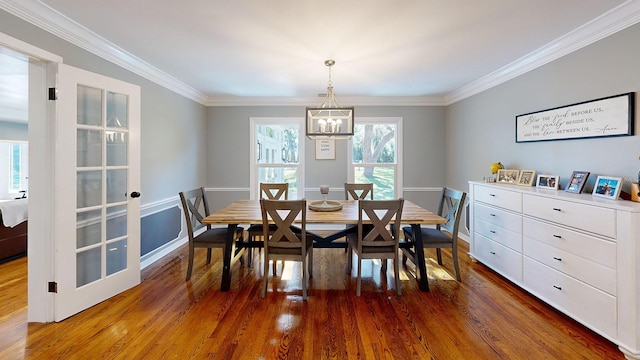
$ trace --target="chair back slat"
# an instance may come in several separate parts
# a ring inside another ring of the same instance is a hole
[[[301,248],[303,244],[301,239],[305,239],[306,235],[306,200],[280,200],[260,199],[263,224],[263,229],[265,241],[265,247]],[[300,233],[298,234],[293,231],[294,227],[291,227],[299,216],[301,221]],[[270,220],[276,225],[276,229],[270,231]]]
[[[193,233],[203,227],[209,226],[202,224],[202,219],[210,214],[207,200],[205,194],[203,187],[196,189],[179,193],[183,209],[185,216],[190,237],[193,238]]]
[[[359,210],[358,233],[360,246],[393,246],[397,245],[398,239],[398,231],[401,220],[404,199],[401,198],[396,200],[359,200]],[[363,219],[363,215],[369,218],[372,224],[368,232],[364,233]],[[387,228],[392,223],[398,226],[390,226],[391,230]]]
[[[370,200],[373,200],[373,183],[344,183],[345,195],[345,200],[355,200],[366,199],[368,196]]]
[[[288,200],[288,189],[289,183],[260,183],[260,197],[273,200]]]
[[[463,209],[466,197],[466,193],[461,191],[447,188],[444,188],[437,214],[443,217],[448,221],[444,224],[440,224],[438,228],[446,231],[453,235],[457,233],[461,216],[461,212]]]

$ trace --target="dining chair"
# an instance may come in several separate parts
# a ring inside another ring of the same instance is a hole
[[[358,206],[358,229],[356,235],[351,234],[347,236],[349,253],[348,271],[351,272],[353,260],[353,251],[358,257],[358,262],[356,295],[360,296],[361,288],[362,259],[385,259],[393,259],[394,266],[396,293],[401,296],[401,287],[399,277],[398,250],[399,248],[399,226],[393,226],[390,231],[388,227],[391,223],[398,224],[401,222],[404,198],[393,200],[360,200]],[[371,222],[371,226],[367,232],[364,222],[367,217]]]
[[[203,218],[210,214],[208,203],[203,187],[179,193],[186,222],[188,237],[189,254],[188,265],[186,280],[189,281],[192,274],[195,248],[207,248],[207,253],[206,264],[211,263],[211,258],[212,248],[219,248],[225,251],[227,236],[227,228],[212,228],[211,225],[206,225],[202,223]],[[238,226],[234,238],[234,242],[242,242],[243,238],[244,228]],[[207,230],[201,231],[205,226]]]
[[[306,219],[307,203],[305,199],[299,200],[278,200],[260,199],[263,224],[264,250],[264,265],[262,298],[266,298],[269,274],[269,261],[288,260],[302,262],[302,283],[303,299],[307,300],[307,287],[308,277],[312,276],[313,256],[313,236],[306,233]],[[301,217],[299,227],[294,227],[293,223],[297,217]],[[273,276],[277,276],[274,268]]]
[[[260,183],[259,187],[260,195],[260,199],[264,198],[274,200],[288,200],[288,183]],[[250,268],[252,265],[253,253],[252,248],[259,248],[263,247],[263,231],[262,224],[253,224],[248,227],[248,240],[247,263]],[[276,270],[276,264],[274,261],[273,268],[274,268],[274,274]],[[271,230],[275,230],[275,226],[271,226]]]
[[[441,248],[451,248],[454,268],[457,281],[461,281],[458,259],[458,235],[461,216],[467,194],[464,192],[447,188],[443,188],[437,214],[445,218],[447,222],[436,226],[436,228],[421,227],[421,235],[424,248],[436,248],[438,265],[443,265]],[[411,258],[414,264],[418,264],[415,258],[415,244],[412,227],[403,227],[404,241],[402,250],[403,254],[403,263],[406,263],[407,257]]]
[[[372,200],[374,199],[373,194],[373,183],[344,183],[345,196],[345,200],[354,200],[365,199],[368,197]]]

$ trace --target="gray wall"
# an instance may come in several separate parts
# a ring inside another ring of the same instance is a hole
[[[283,106],[273,107],[257,106],[229,107],[209,107],[208,112],[208,119],[210,123],[208,128],[207,187],[219,189],[229,188],[233,191],[214,191],[211,195],[213,209],[218,209],[237,199],[247,199],[250,193],[238,189],[249,189],[250,183],[249,147],[250,117],[303,117],[305,109],[301,106]],[[399,107],[355,106],[356,117],[403,117],[403,125],[404,187],[444,187],[446,174],[445,141],[445,107],[431,107],[413,106]],[[315,143],[305,137],[305,188],[316,189],[322,184],[326,184],[333,188],[342,188],[347,179],[347,141],[336,141],[336,160],[315,160]],[[407,199],[432,207],[433,195],[405,193]],[[320,198],[319,192],[309,191],[305,196],[310,199]],[[343,193],[332,195],[336,198],[343,198]]]
[[[536,142],[532,143],[515,143],[515,116],[522,114],[629,92],[637,92],[640,84],[640,24],[629,28],[500,85],[447,107],[447,182],[451,187],[468,188],[467,180],[479,180],[490,175],[489,167],[492,162],[501,161],[507,168],[522,169],[535,169],[539,173],[559,175],[563,189],[573,170],[591,171],[590,176],[584,191],[591,193],[597,174],[617,176],[636,181],[640,163],[640,143],[637,136]],[[638,134],[638,97],[636,95],[636,120],[635,133]],[[628,191],[629,185],[628,181],[622,190]]]
[[[180,190],[205,185],[206,169],[195,164],[203,164],[205,151],[206,117],[206,107],[166,89],[36,27],[0,9],[0,32],[8,35],[63,57],[64,64],[76,67],[118,79],[141,86],[141,203],[146,204],[176,196]]]
[[[28,140],[28,125],[25,123],[21,123],[4,121],[0,120],[0,140],[26,141]]]

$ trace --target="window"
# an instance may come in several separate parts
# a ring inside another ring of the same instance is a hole
[[[349,165],[349,181],[357,183],[374,183],[374,199],[393,199],[402,196],[402,150],[402,143],[401,139],[402,129],[402,118],[370,118],[360,119],[356,118],[353,138],[351,140],[351,149]]]
[[[289,183],[289,199],[297,199],[303,197],[304,191],[303,168],[300,160],[304,158],[304,148],[303,129],[304,123],[302,118],[251,118],[251,125],[251,153],[254,157],[251,161],[252,165],[251,172],[251,199],[257,199],[259,195],[259,183],[264,182],[284,182]]]
[[[3,177],[0,181],[1,188],[0,191],[0,199],[7,199],[16,197],[20,191],[28,191],[28,146],[27,142],[0,142],[0,168],[5,170],[1,172]]]

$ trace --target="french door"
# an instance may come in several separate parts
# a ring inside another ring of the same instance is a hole
[[[140,87],[66,65],[60,64],[58,68],[58,88],[55,165],[54,225],[55,231],[55,285],[56,289],[54,315],[55,321],[60,321],[140,283],[140,219],[139,200],[140,178],[139,174],[140,158],[139,126],[140,120]]]

